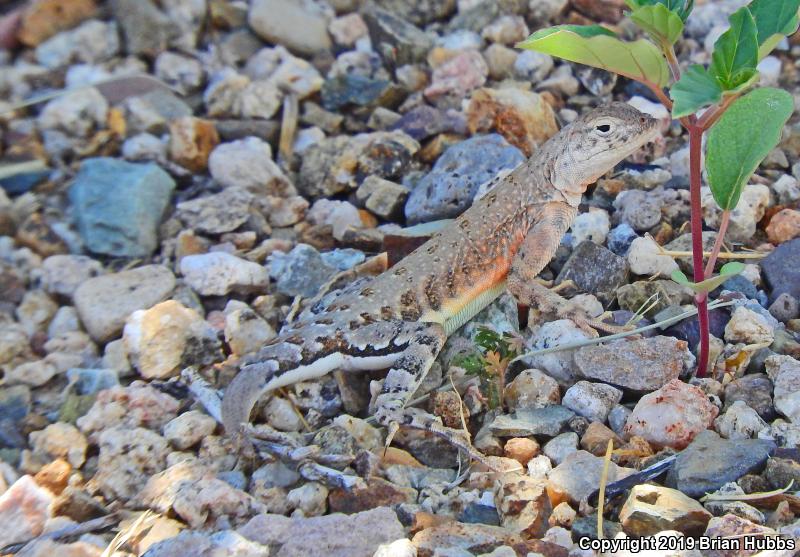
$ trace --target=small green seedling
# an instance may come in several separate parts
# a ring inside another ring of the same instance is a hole
[[[707,367],[709,350],[708,293],[745,267],[739,263],[725,265],[717,277],[713,274],[732,211],[738,203],[744,187],[765,157],[779,142],[782,129],[793,112],[793,97],[785,91],[767,87],[754,89],[759,81],[758,63],[786,37],[798,29],[800,0],[754,0],[729,16],[730,28],[716,40],[708,67],[696,63],[684,69],[679,65],[674,46],[683,34],[685,24],[693,9],[694,0],[625,0],[630,18],[648,37],[633,41],[624,40],[603,26],[562,25],[537,31],[517,46],[616,73],[646,85],[689,133],[693,282],[680,272],[673,274],[674,281],[694,289],[701,336],[697,375],[704,376]],[[706,267],[703,263],[701,190],[703,137],[707,131],[706,164],[708,185],[722,212],[718,234]]]
[[[464,368],[467,374],[478,377],[481,383],[481,391],[486,399],[489,407],[493,409],[501,406],[507,368],[511,362],[522,350],[522,340],[518,337],[509,333],[500,334],[486,327],[480,327],[475,336],[475,343],[481,352],[456,359],[453,363],[458,366]]]

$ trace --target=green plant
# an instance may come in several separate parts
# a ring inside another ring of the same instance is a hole
[[[700,329],[700,350],[697,375],[704,376],[708,365],[709,345],[708,293],[744,268],[738,263],[725,265],[717,277],[713,274],[732,211],[738,203],[743,189],[760,163],[779,141],[782,128],[793,112],[793,97],[783,90],[765,87],[753,90],[759,79],[757,65],[782,39],[798,29],[800,0],[754,0],[729,16],[730,27],[715,43],[708,68],[695,63],[684,70],[679,65],[674,46],[682,35],[685,23],[693,10],[693,0],[625,0],[629,9],[628,16],[649,38],[632,41],[622,40],[613,32],[601,26],[562,25],[537,31],[516,46],[606,70],[640,82],[647,86],[689,133],[693,282],[677,271],[672,279],[694,289]],[[715,245],[705,267],[702,246],[702,211],[701,202],[703,137],[707,132],[706,167],[708,184],[722,214]]]
[[[481,383],[481,391],[486,398],[490,408],[498,408],[502,403],[502,397],[505,384],[505,374],[508,366],[520,352],[522,347],[522,342],[520,338],[509,333],[500,334],[486,327],[479,327],[474,340],[479,349],[478,353],[457,358],[453,363],[458,366],[464,368],[467,374],[478,377]]]

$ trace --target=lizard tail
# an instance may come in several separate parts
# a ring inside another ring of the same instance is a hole
[[[267,385],[275,374],[275,361],[260,362],[245,366],[234,378],[227,388],[222,401],[222,421],[227,434],[235,437],[240,431],[242,424],[249,422],[251,412],[257,401],[268,389]]]

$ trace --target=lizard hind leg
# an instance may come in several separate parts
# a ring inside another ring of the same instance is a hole
[[[382,425],[388,427],[387,448],[399,427],[408,427],[426,431],[443,438],[454,446],[480,461],[485,462],[485,457],[472,446],[469,433],[463,430],[445,427],[439,419],[418,408],[406,408],[407,404],[429,371],[446,340],[444,328],[440,324],[432,323],[408,323],[411,329],[408,345],[395,362],[387,375],[381,392],[376,400],[375,419]]]

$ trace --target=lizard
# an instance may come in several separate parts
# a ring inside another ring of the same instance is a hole
[[[551,259],[578,212],[580,201],[587,187],[659,134],[657,120],[624,103],[613,103],[577,118],[544,143],[532,156],[494,184],[481,199],[400,262],[375,277],[358,280],[329,295],[317,297],[294,321],[286,324],[278,336],[247,359],[228,386],[222,400],[222,420],[228,435],[239,435],[257,401],[268,392],[301,381],[318,378],[337,369],[352,371],[389,370],[375,404],[374,418],[389,429],[388,444],[399,426],[421,429],[446,438],[451,444],[480,459],[466,431],[447,428],[435,417],[418,408],[406,407],[450,335],[507,289],[519,303],[559,313],[558,297],[534,280]]]

